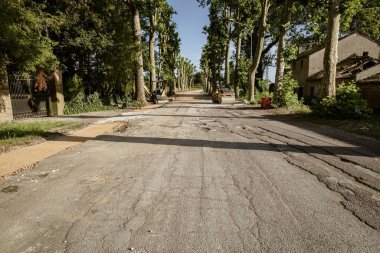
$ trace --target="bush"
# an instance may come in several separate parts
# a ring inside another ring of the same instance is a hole
[[[354,82],[344,84],[340,84],[337,89],[335,97],[328,97],[323,99],[319,101],[315,100],[313,102],[313,111],[321,117],[343,119],[358,119],[365,118],[369,116],[373,113],[372,109],[368,106],[367,102],[361,97],[360,90]]]
[[[64,97],[69,101],[73,99],[77,96],[78,96],[80,92],[83,92],[83,81],[78,75],[74,75],[74,76],[70,78],[65,82],[63,83],[65,84],[64,91]]]
[[[144,106],[144,104],[140,101],[134,100],[130,97],[128,96],[124,98],[123,103],[124,103],[126,108],[140,108]]]
[[[273,98],[273,93],[270,93],[269,90],[269,86],[267,82],[268,81],[262,80],[258,80],[260,81],[256,84],[255,91],[255,97],[254,104],[260,104],[262,98]]]
[[[303,104],[303,100],[299,100],[298,97],[299,96],[295,93],[295,89],[299,87],[299,85],[297,81],[291,78],[290,74],[288,74],[284,76],[284,79],[283,84],[280,88],[279,91],[279,95],[277,99],[277,100],[273,102],[280,107],[286,107],[287,109],[296,110],[303,110],[307,108],[307,106]]]
[[[64,113],[65,114],[67,115],[72,114],[77,114],[87,112],[98,111],[102,111],[112,109],[115,107],[104,105],[98,93],[90,94],[92,95],[86,96],[83,92],[79,92],[74,98],[65,104]]]
[[[271,93],[268,91],[263,91],[261,92],[257,89],[255,89],[255,100],[259,105],[261,102],[261,98],[273,98],[273,93]]]

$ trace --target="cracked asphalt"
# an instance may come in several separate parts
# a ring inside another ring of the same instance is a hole
[[[237,105],[214,105],[198,93],[192,92],[180,96],[175,103],[143,113],[124,114],[103,121],[125,121],[125,126],[112,134],[103,135],[40,162],[34,169],[17,174],[0,182],[0,252],[380,252],[380,146],[377,142],[325,127],[279,118],[264,111],[250,109]]]

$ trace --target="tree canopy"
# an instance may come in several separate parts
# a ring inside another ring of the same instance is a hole
[[[1,24],[0,29],[0,65],[9,74],[20,72],[36,75],[41,69],[47,73],[57,69],[62,71],[64,80],[65,99],[69,100],[75,97],[77,93],[82,91],[86,94],[99,93],[103,98],[112,97],[132,96],[136,99],[145,93],[143,86],[152,83],[156,84],[151,89],[161,85],[170,88],[173,93],[178,87],[178,80],[177,69],[182,59],[180,51],[180,39],[173,17],[176,13],[166,0],[102,0],[1,0],[0,5],[1,10],[0,15]],[[194,75],[193,70],[189,75]],[[186,80],[191,81],[190,76]]]

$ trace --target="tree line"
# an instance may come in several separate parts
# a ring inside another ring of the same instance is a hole
[[[335,96],[335,88],[337,57],[337,47],[339,37],[357,31],[375,39],[380,40],[380,0],[373,0],[274,0],[198,0],[200,6],[209,9],[210,24],[203,29],[207,36],[207,42],[203,49],[201,61],[202,76],[206,91],[211,93],[215,91],[217,85],[222,83],[229,87],[233,87],[237,96],[246,96],[250,102],[255,101],[255,90],[260,89],[259,80],[263,80],[266,67],[276,65],[276,71],[274,98],[279,97],[279,91],[284,82],[284,72],[286,65],[292,60],[296,59],[300,49],[307,50],[323,44],[326,46],[324,61],[323,95],[326,97]],[[230,55],[231,42],[235,48],[234,56]]]
[[[57,69],[63,72],[65,96],[66,101],[74,98],[78,92],[82,91],[87,95],[97,92],[104,98],[111,97],[120,97],[133,94],[133,98],[142,103],[146,103],[146,94],[145,85],[152,93],[158,86],[166,88],[173,94],[177,88],[185,89],[189,87],[195,73],[195,69],[191,63],[180,55],[180,39],[173,17],[176,13],[166,0],[22,0],[1,0],[0,5],[0,67],[1,82],[5,84],[10,74],[18,72],[28,73],[35,76],[42,72],[47,73]]]

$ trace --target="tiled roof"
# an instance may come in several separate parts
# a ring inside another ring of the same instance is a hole
[[[341,79],[352,78],[356,77],[356,73],[357,74],[372,67],[377,65],[380,64],[380,60],[367,56],[358,56],[354,54],[342,61],[337,64],[337,79]],[[307,78],[307,80],[312,81],[319,80],[323,78],[324,71],[321,71]]]
[[[316,46],[315,48],[308,50],[299,54],[298,57],[293,61],[300,59],[305,58],[319,51],[324,49],[325,47],[324,43],[323,45]],[[355,32],[353,33],[340,38],[339,41],[341,41],[352,36],[353,35],[359,35],[368,39],[380,45],[380,41],[373,39],[359,32]]]

